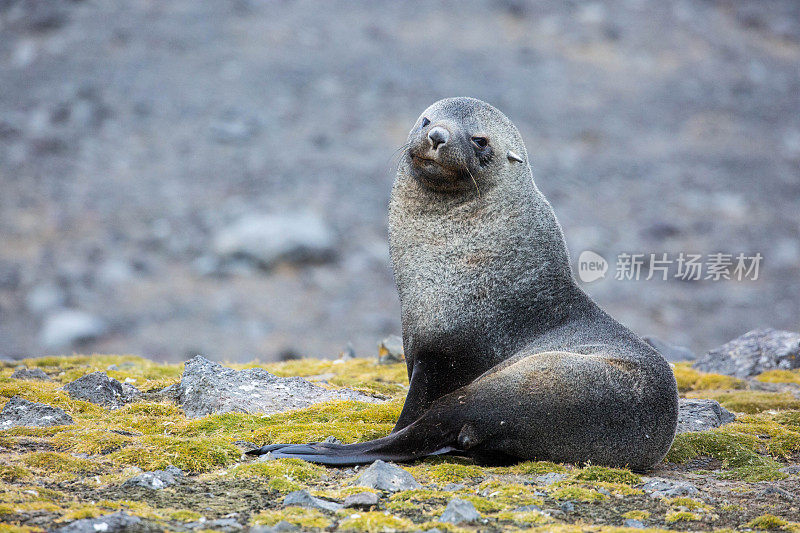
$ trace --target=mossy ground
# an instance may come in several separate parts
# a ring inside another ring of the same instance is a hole
[[[590,465],[577,466],[531,461],[507,467],[482,467],[460,457],[436,457],[404,466],[423,485],[423,489],[381,495],[378,505],[366,510],[345,509],[334,513],[280,506],[286,492],[303,488],[320,497],[341,502],[348,495],[365,489],[351,486],[357,469],[321,467],[295,460],[259,462],[243,457],[237,441],[256,443],[318,441],[332,435],[347,443],[371,439],[389,433],[399,413],[407,387],[405,364],[382,366],[364,358],[344,362],[300,360],[271,364],[230,365],[236,368],[260,366],[282,376],[299,375],[383,395],[390,400],[380,405],[344,402],[322,404],[294,412],[265,416],[234,413],[191,419],[157,391],[180,380],[183,365],[162,365],[138,357],[97,355],[30,359],[21,364],[45,370],[53,382],[11,380],[12,365],[0,366],[0,406],[13,395],[63,408],[75,419],[75,425],[46,428],[16,428],[0,432],[0,532],[48,530],[73,520],[126,510],[164,529],[185,530],[188,522],[232,516],[245,525],[289,522],[307,530],[387,531],[438,528],[443,531],[539,530],[544,531],[615,531],[628,519],[637,519],[654,528],[669,530],[745,529],[800,531],[800,498],[788,502],[779,492],[764,493],[770,485],[800,495],[800,476],[781,471],[782,467],[800,462],[800,401],[791,389],[800,383],[799,372],[771,371],[757,378],[760,382],[787,384],[783,392],[750,391],[750,383],[733,378],[697,372],[687,364],[676,364],[675,374],[683,396],[714,398],[738,415],[737,422],[712,431],[679,435],[665,461],[650,475],[689,481],[702,490],[692,498],[653,499],[638,488],[643,476],[627,470]],[[118,379],[131,378],[145,394],[139,401],[114,411],[70,398],[60,387],[96,369]],[[121,482],[141,471],[167,467],[171,463],[189,474],[182,483],[160,491],[123,487]],[[437,521],[453,496],[469,500],[484,517],[481,523],[455,527]],[[548,486],[538,482],[536,477],[551,472],[565,473],[567,477]]]

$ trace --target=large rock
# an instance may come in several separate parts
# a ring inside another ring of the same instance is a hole
[[[284,507],[291,506],[298,506],[306,508],[334,512],[343,508],[343,505],[335,502],[314,497],[306,490],[290,492],[284,499],[283,504]]]
[[[380,490],[393,492],[421,488],[421,486],[409,472],[395,465],[387,463],[381,460],[376,460],[357,477],[354,484],[358,486],[363,486]]]
[[[741,378],[745,378],[757,375],[765,371],[775,369],[791,369],[800,368],[800,334],[794,332],[782,331],[768,328],[751,331],[721,346],[711,350],[694,364],[693,368],[705,372],[724,374]]]
[[[184,475],[182,471],[176,467],[169,466],[165,469],[142,473],[130,478],[123,483],[123,487],[140,487],[152,490],[160,490],[177,483]]]
[[[299,377],[280,378],[262,369],[255,368],[237,371],[223,366],[198,355],[185,363],[185,369],[180,383],[176,389],[176,397],[188,417],[200,417],[215,413],[237,412],[270,414],[307,407],[316,403],[334,400],[350,400],[377,403],[382,400],[348,389],[328,390]]]
[[[639,486],[645,493],[649,494],[651,498],[670,498],[680,496],[694,496],[700,491],[690,482],[674,480],[666,478],[653,477],[651,478],[645,478],[644,483]]]
[[[58,533],[97,533],[136,532],[148,530],[144,525],[139,517],[130,515],[122,511],[93,518],[81,519],[72,522],[55,530]]]
[[[677,427],[677,433],[702,431],[712,429],[731,422],[735,421],[735,415],[720,405],[716,400],[704,399],[679,399],[679,413]]]
[[[331,259],[335,254],[335,240],[334,233],[320,217],[309,213],[287,213],[289,214],[248,215],[216,233],[213,242],[214,253],[225,258],[245,258],[255,262],[263,268],[269,268],[281,261],[296,263],[319,262]]]
[[[74,398],[104,406],[113,409],[120,408],[140,392],[130,385],[125,386],[115,379],[111,378],[104,372],[94,372],[86,375],[64,386],[64,390]]]
[[[66,412],[59,408],[40,403],[28,401],[18,396],[13,396],[5,405],[0,415],[0,430],[8,429],[18,426],[33,426],[42,427],[73,424],[73,420]]]
[[[472,523],[480,520],[481,516],[470,501],[465,500],[458,498],[454,498],[449,501],[444,512],[440,518],[441,522],[456,524],[468,523]]]
[[[77,310],[61,310],[49,315],[45,320],[40,335],[40,341],[47,349],[56,349],[67,348],[78,343],[90,341],[102,336],[109,330],[104,321],[88,313]]]
[[[14,371],[10,377],[13,379],[27,380],[31,380],[50,381],[49,377],[43,370],[39,368],[35,368],[29,369],[25,367],[19,367]]]

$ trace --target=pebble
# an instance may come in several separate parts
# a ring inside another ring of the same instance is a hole
[[[334,512],[343,508],[343,505],[338,503],[314,497],[306,489],[289,493],[284,499],[283,504],[284,507],[291,506],[298,506],[311,509],[317,509],[325,511]]]
[[[384,491],[389,491],[394,492],[421,488],[421,486],[409,472],[395,465],[385,462],[381,460],[377,460],[362,472],[355,481],[355,485],[373,488]]]
[[[482,518],[471,502],[458,498],[454,498],[449,501],[445,510],[440,518],[440,522],[451,523],[456,525],[464,523],[474,523]]]
[[[344,507],[349,508],[368,508],[378,504],[379,499],[378,495],[372,492],[365,491],[347,496],[344,501]]]
[[[30,369],[23,367],[19,367],[14,371],[10,377],[13,379],[28,380],[33,380],[50,381],[49,377],[44,371],[39,368],[34,368]]]

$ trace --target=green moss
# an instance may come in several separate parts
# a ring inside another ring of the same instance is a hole
[[[0,516],[18,514],[23,513],[27,513],[35,511],[44,511],[54,513],[59,513],[63,510],[59,506],[51,502],[37,501],[30,502],[7,504],[0,504]]]
[[[692,368],[690,362],[676,363],[673,371],[676,379],[679,391],[684,392],[704,390],[739,389],[743,389],[747,386],[743,380],[730,376],[700,372]]]
[[[276,524],[281,521],[285,521],[304,529],[316,528],[321,529],[327,528],[331,520],[318,510],[308,509],[300,507],[289,507],[284,509],[278,510],[263,511],[255,515],[252,519],[252,525],[266,525],[271,526]]]
[[[746,415],[738,417],[734,425],[722,428],[722,431],[729,431],[756,436],[769,454],[775,457],[789,458],[800,451],[800,427],[785,427],[778,422],[778,416],[763,414],[759,415]]]
[[[567,471],[566,467],[562,465],[546,461],[525,461],[505,469],[510,473],[525,475],[540,475],[552,472],[562,473]]]
[[[482,483],[478,488],[480,493],[492,501],[507,506],[518,507],[528,505],[543,505],[543,500],[541,497],[534,495],[535,487],[519,484],[509,483],[499,480],[492,480]]]
[[[236,478],[281,478],[294,481],[309,481],[316,480],[326,475],[326,471],[323,467],[298,459],[280,459],[271,461],[260,461],[236,466],[230,470],[230,475]]]
[[[649,518],[651,514],[649,511],[643,510],[632,510],[622,514],[622,517],[626,519],[644,520]]]
[[[627,469],[610,468],[598,466],[588,466],[580,470],[575,474],[574,478],[578,480],[587,481],[597,481],[633,485],[641,482],[641,477],[633,473]]]
[[[607,499],[607,496],[595,490],[576,486],[569,486],[560,488],[550,493],[550,496],[558,500],[571,500],[583,502],[593,502]]]
[[[353,514],[339,524],[339,529],[346,531],[355,531],[369,533],[377,533],[411,529],[415,526],[411,521],[382,512],[373,511]]]
[[[7,481],[15,481],[26,478],[31,476],[31,472],[27,469],[18,465],[0,465],[0,480]]]
[[[691,521],[697,521],[702,520],[702,515],[688,511],[668,511],[665,516],[665,522],[670,524],[678,522]]]
[[[483,469],[474,465],[470,465],[447,462],[429,466],[419,466],[407,468],[416,477],[424,477],[441,485],[452,483],[457,483],[477,479],[484,478],[486,474]]]
[[[691,392],[686,394],[686,398],[705,398],[717,400],[721,405],[734,412],[753,414],[769,410],[795,410],[800,409],[800,400],[787,392],[768,392],[747,390],[746,391],[708,390],[700,392]]]
[[[196,521],[203,517],[203,514],[193,511],[183,509],[185,510],[176,510],[169,513],[168,515],[170,519],[179,521],[184,522],[191,522]]]
[[[790,523],[785,520],[772,514],[764,514],[748,522],[745,527],[746,527],[758,530],[779,530],[783,529]]]
[[[501,521],[508,521],[518,524],[529,525],[553,522],[553,519],[542,513],[538,512],[524,512],[502,511],[492,516]]]
[[[163,469],[171,464],[185,471],[194,472],[206,472],[215,468],[224,467],[234,463],[238,460],[241,454],[240,450],[226,439],[206,437],[191,438],[187,437],[176,437],[164,435],[147,435],[137,439],[124,448],[108,455],[109,459],[116,464],[137,466],[145,470]]]
[[[268,483],[268,488],[272,491],[280,493],[288,493],[306,488],[299,483],[283,478],[271,478]]]
[[[45,530],[36,527],[24,526],[19,526],[11,524],[0,523],[0,533],[26,533],[41,532]]]
[[[671,507],[680,508],[691,511],[711,512],[713,508],[705,503],[686,497],[677,497],[665,500],[665,503]]]
[[[92,455],[105,454],[122,448],[133,440],[131,437],[123,435],[106,430],[78,426],[60,432],[54,435],[50,441],[58,450],[74,453],[82,453]]]
[[[702,455],[712,457],[723,462],[723,467],[732,469],[728,474],[731,479],[741,479],[747,481],[759,481],[781,479],[787,476],[778,471],[780,464],[770,457],[763,456],[756,451],[760,446],[758,437],[752,435],[724,432],[719,428],[711,431],[682,433],[677,435],[670,450],[665,459],[667,462],[684,463],[691,459]]]
[[[243,365],[247,367],[261,367],[279,376],[310,376],[334,374],[326,380],[332,385],[339,387],[347,387],[371,393],[385,394],[399,398],[405,395],[408,381],[406,364],[402,363],[387,365],[378,365],[376,360],[366,359],[354,359],[346,361],[338,361],[307,359],[301,359],[264,365],[254,364]]]

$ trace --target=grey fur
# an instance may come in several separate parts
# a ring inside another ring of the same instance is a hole
[[[517,128],[496,108],[473,98],[454,98],[438,101],[422,113],[409,135],[409,148],[399,164],[389,208],[390,247],[401,304],[404,344],[411,387],[392,435],[356,445],[269,446],[256,451],[332,464],[350,464],[378,459],[405,460],[456,450],[489,464],[531,459],[624,466],[643,471],[663,459],[674,437],[678,411],[676,382],[670,367],[657,351],[601,310],[577,285],[572,275],[563,233],[551,207],[533,181],[530,166],[498,155],[514,152],[527,161],[527,152]],[[445,127],[450,133],[447,141],[437,145],[426,136],[433,127]]]

